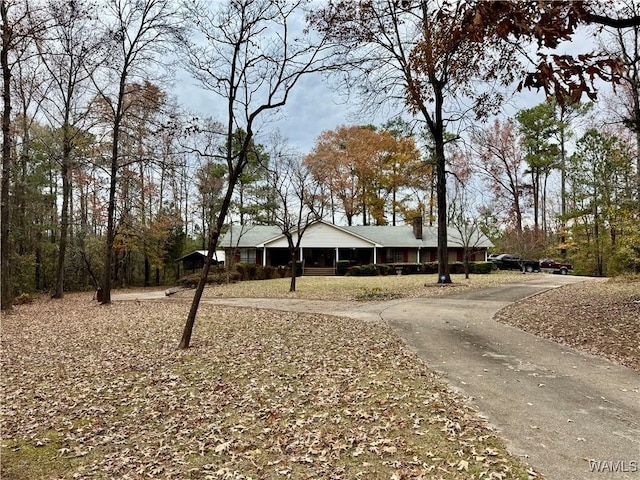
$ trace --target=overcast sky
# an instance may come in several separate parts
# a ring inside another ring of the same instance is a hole
[[[260,128],[257,138],[260,143],[268,143],[268,136],[277,129],[288,141],[292,148],[296,149],[303,154],[309,153],[314,146],[316,138],[324,131],[333,130],[342,125],[369,124],[379,125],[390,119],[393,112],[384,112],[375,117],[359,115],[358,99],[347,99],[338,92],[333,90],[326,79],[319,75],[305,76],[292,92],[287,104],[273,117],[268,117],[268,126]],[[200,88],[195,80],[191,79],[188,74],[183,72],[178,75],[175,92],[181,105],[194,114],[222,119],[225,106],[220,98]],[[526,91],[516,94],[503,109],[504,116],[512,116],[521,109],[533,107],[544,100],[542,92]],[[564,42],[560,51],[574,53],[584,51],[585,45],[594,44],[591,36],[584,32],[572,42]]]

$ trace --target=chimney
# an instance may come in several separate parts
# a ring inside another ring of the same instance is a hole
[[[423,237],[423,229],[422,216],[418,216],[413,218],[413,233],[415,237],[415,238],[421,240]]]

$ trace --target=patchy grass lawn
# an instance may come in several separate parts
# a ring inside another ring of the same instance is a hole
[[[70,295],[59,301],[41,299],[2,316],[2,479],[137,479],[141,478],[210,479],[305,479],[529,478],[536,475],[508,454],[493,433],[463,401],[445,387],[384,325],[318,315],[306,315],[201,305],[196,327],[198,343],[185,352],[176,350],[189,302],[125,302],[99,307],[84,295]]]
[[[592,354],[601,356],[640,372],[640,276],[608,279],[604,281],[574,284],[549,291],[513,304],[498,312],[496,319],[534,334],[578,349]]]
[[[472,275],[466,280],[463,275],[452,275],[452,285],[437,285],[437,275],[397,275],[366,277],[350,277],[342,276],[312,277],[304,276],[296,279],[296,292],[289,292],[291,278],[240,282],[235,284],[206,287],[203,297],[274,298],[288,298],[322,300],[383,300],[397,298],[430,297],[441,296],[476,288],[498,285],[513,281],[523,282],[535,278],[535,276],[512,272],[499,271],[486,275]],[[192,291],[181,292],[183,296],[193,297]]]

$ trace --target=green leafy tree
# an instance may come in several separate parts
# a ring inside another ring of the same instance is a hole
[[[272,224],[273,220],[268,212],[273,212],[272,205],[272,197],[269,193],[270,189],[268,179],[269,166],[270,158],[263,145],[255,143],[254,138],[248,142],[247,164],[239,178],[236,190],[236,199],[232,208],[237,210],[241,226],[246,224],[267,225]],[[239,127],[234,133],[233,147],[234,155],[238,153],[246,140],[247,133]]]
[[[528,174],[530,175],[533,201],[533,210],[534,228],[536,232],[542,231],[543,236],[546,236],[547,228],[547,221],[546,217],[547,211],[547,184],[549,176],[558,163],[559,148],[556,143],[551,142],[559,128],[555,115],[554,107],[551,103],[545,102],[529,109],[522,110],[516,114],[522,139],[524,158],[528,165]]]
[[[572,207],[568,214],[570,218],[573,247],[581,260],[586,272],[598,276],[606,276],[612,255],[618,247],[620,238],[627,233],[621,228],[628,220],[625,206],[629,205],[632,198],[633,174],[632,160],[627,149],[618,137],[591,128],[577,142],[575,154],[571,157],[567,174],[569,181]]]
[[[222,201],[222,195],[224,191],[226,169],[224,165],[208,160],[201,168],[197,170],[195,177],[198,191],[200,197],[198,201],[201,210],[202,232],[202,249],[206,248],[206,239],[209,232],[214,224],[220,209]]]

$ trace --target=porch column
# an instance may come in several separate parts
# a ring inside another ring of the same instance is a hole
[[[377,249],[374,245],[373,250],[373,263],[376,264],[377,264]]]
[[[337,246],[335,249],[335,258],[336,264],[339,260],[339,249]]]
[[[418,247],[417,250],[417,263],[421,263],[421,247]]]
[[[267,257],[266,256],[267,250],[265,245],[263,248],[262,263],[263,267],[267,265],[266,260]]]
[[[303,249],[304,248],[300,247],[299,260],[301,262],[303,262],[304,257],[303,253]]]

